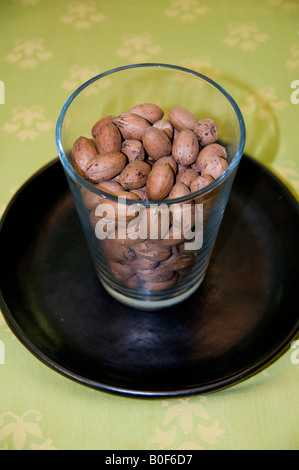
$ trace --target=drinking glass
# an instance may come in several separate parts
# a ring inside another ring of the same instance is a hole
[[[195,292],[204,280],[222,219],[245,144],[245,129],[243,117],[234,99],[219,85],[209,78],[195,71],[169,64],[145,63],[119,67],[100,74],[80,86],[68,99],[61,110],[56,126],[56,143],[59,155],[76,207],[99,280],[112,297],[131,307],[148,310],[168,307],[182,301]],[[178,107],[188,110],[199,120],[208,118],[217,122],[219,133],[219,143],[226,148],[228,166],[222,174],[205,187],[193,193],[174,199],[166,199],[161,201],[121,198],[94,185],[75,170],[73,163],[72,152],[73,145],[80,135],[91,139],[91,129],[100,118],[109,115],[118,116],[141,103],[153,103],[163,109],[165,119],[171,109]]]

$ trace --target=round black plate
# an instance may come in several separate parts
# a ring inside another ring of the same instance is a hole
[[[266,367],[284,353],[299,330],[298,307],[298,265],[299,215],[298,204],[282,183],[261,165],[248,157],[243,157],[232,191],[206,279],[196,293],[185,302],[165,310],[151,312],[129,309],[110,297],[97,279],[60,162],[56,160],[32,177],[21,189],[11,202],[1,222],[0,241],[1,269],[0,273],[1,305],[5,319],[15,335],[40,360],[58,372],[78,382],[100,390],[146,397],[176,396],[215,391],[244,380]]]

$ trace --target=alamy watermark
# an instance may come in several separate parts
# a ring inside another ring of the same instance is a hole
[[[0,341],[0,365],[4,365],[5,363],[5,346],[3,341]]]
[[[293,80],[291,83],[290,88],[295,90],[291,93],[290,99],[292,104],[299,104],[299,80]]]
[[[5,104],[5,87],[4,82],[0,80],[0,104]]]
[[[294,340],[291,345],[291,349],[295,350],[291,353],[291,360],[292,364],[297,365],[299,364],[299,340]]]
[[[164,203],[158,204],[153,204],[147,207],[139,204],[126,205],[124,198],[118,198],[118,202],[114,204],[110,202],[99,204],[95,211],[95,216],[99,219],[95,226],[95,235],[99,240],[110,239],[124,240],[128,239],[135,240],[144,240],[148,238],[152,240],[182,240],[185,250],[198,250],[202,247],[203,239],[203,208],[202,204],[186,203],[176,203],[168,205]]]

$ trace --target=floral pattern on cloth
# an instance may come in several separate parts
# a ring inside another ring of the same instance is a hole
[[[0,415],[0,450],[58,450],[53,446],[52,439],[44,437],[40,424],[42,417],[40,413],[36,410],[29,410],[21,416],[18,416],[12,412],[7,412]]]
[[[206,397],[202,396],[199,400],[182,399],[175,403],[163,401],[162,406],[166,408],[162,426],[155,429],[155,434],[149,441],[158,446],[159,450],[175,449],[182,450],[204,450],[207,444],[216,444],[218,439],[226,431],[221,428],[219,421],[212,420],[209,413],[204,405],[206,401]]]
[[[8,63],[15,64],[23,70],[28,69],[33,69],[37,68],[40,64],[47,61],[53,57],[53,53],[45,47],[43,38],[37,37],[39,38],[25,39],[19,39],[14,42],[14,49],[5,57]]]
[[[206,15],[209,11],[208,7],[197,0],[170,0],[167,8],[164,13],[166,17],[171,19],[175,19],[183,23],[194,23],[197,19],[203,15]]]
[[[60,20],[62,23],[73,28],[78,31],[84,30],[88,30],[105,19],[105,16],[101,13],[98,10],[95,2],[91,1],[72,2],[68,4],[67,10],[66,14],[61,17]]]
[[[17,107],[12,110],[12,116],[11,120],[4,125],[2,130],[7,134],[11,134],[16,137],[22,142],[29,140],[29,141],[33,141],[37,138],[43,133],[48,131],[54,128],[54,124],[49,120],[44,117],[45,111],[44,107],[39,105],[38,105],[27,108],[22,106]]]

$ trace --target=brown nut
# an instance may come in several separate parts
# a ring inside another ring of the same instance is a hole
[[[103,198],[89,190],[84,187],[82,187],[82,196],[85,207],[89,210],[90,210],[96,207],[99,203],[103,201]],[[118,192],[123,191],[122,187],[119,183],[111,181],[103,181],[103,182],[96,184],[94,184],[94,187],[105,192],[110,194],[117,195]]]
[[[146,186],[144,186],[144,187],[136,189],[131,190],[130,192],[139,196],[139,198],[143,201],[147,200],[146,190]]]
[[[182,230],[180,230],[176,227],[172,226],[169,230],[169,231],[165,236],[157,242],[160,246],[164,246],[170,247],[170,248],[174,246],[179,245],[185,241],[185,236]]]
[[[225,147],[221,146],[220,144],[214,143],[215,144],[210,144],[203,148],[199,153],[197,158],[192,167],[194,169],[199,172],[201,172],[204,164],[211,158],[214,157],[220,157],[225,158],[227,157],[227,153]]]
[[[134,140],[130,139],[132,140],[125,140],[122,144],[121,150],[127,157],[129,162],[135,161],[138,160],[143,161],[145,158],[145,153],[143,145],[139,140]]]
[[[133,272],[130,265],[126,263],[124,264],[117,261],[110,261],[109,265],[112,273],[114,277],[118,280],[122,281],[127,279],[132,276]]]
[[[173,171],[171,167],[168,163],[163,163],[153,168],[148,177],[146,187],[147,195],[148,199],[153,201],[162,200],[166,198],[171,190],[174,182],[174,175]]]
[[[72,156],[74,169],[83,177],[85,173],[85,169],[87,165],[98,153],[93,139],[89,139],[85,137],[81,136],[75,142],[72,149]]]
[[[137,273],[138,277],[144,281],[158,282],[162,282],[167,281],[173,277],[174,272],[166,267],[160,265],[155,268],[150,269],[138,270]]]
[[[141,116],[133,113],[123,113],[115,118],[113,122],[119,129],[124,139],[142,140],[142,136],[144,132],[147,128],[151,126],[150,123]]]
[[[130,111],[132,113],[137,114],[141,116],[152,124],[161,119],[163,118],[164,112],[160,107],[154,104],[148,103],[145,103],[134,106]]]
[[[214,179],[213,177],[209,175],[204,175],[206,176],[199,176],[192,181],[191,184],[190,188],[192,193],[196,192],[204,188],[214,181]]]
[[[119,242],[118,240],[114,239],[104,238],[106,239],[101,240],[101,247],[108,260],[117,261],[124,263],[126,262],[130,262],[136,258],[135,252],[129,247]]]
[[[99,126],[97,134],[95,138],[95,143],[99,154],[115,152],[120,152],[122,144],[122,138],[119,130],[117,126],[110,121],[108,121],[103,123]]]
[[[193,130],[196,135],[201,146],[205,146],[216,142],[218,138],[218,128],[216,122],[211,119],[203,119],[199,121],[198,121],[194,127],[193,126]]]
[[[216,179],[225,171],[228,166],[228,164],[226,160],[220,157],[216,157],[209,159],[203,166],[201,173],[202,176],[209,175]]]
[[[104,180],[106,181],[102,181],[94,186],[98,187],[97,188],[105,192],[113,195],[117,195],[119,193],[123,191],[123,188],[118,182],[109,180]]]
[[[162,130],[152,126],[147,128],[143,134],[142,139],[143,145],[146,152],[151,159],[156,160],[162,157],[170,155],[172,146],[171,147],[171,142],[166,134]]]
[[[112,177],[111,181],[116,182],[120,183],[119,182],[119,177],[120,175],[119,174],[117,175],[113,178]]]
[[[174,184],[168,196],[168,199],[174,199],[186,196],[190,194],[190,189],[184,183],[180,182]]]
[[[176,178],[176,183],[182,183],[186,185],[186,186],[190,188],[191,186],[192,181],[198,177],[199,175],[197,171],[191,168],[185,168],[180,170]]]
[[[134,274],[129,277],[128,277],[122,281],[124,285],[128,287],[129,288],[134,289],[138,289],[140,286],[141,282],[136,274]]]
[[[123,228],[118,227],[115,231],[114,236],[115,234],[115,240],[118,244],[130,249],[133,249],[135,245],[144,240],[140,239],[139,234],[134,234],[133,232],[129,233],[126,233]]]
[[[209,188],[210,184],[215,181],[213,177],[209,175],[199,176],[198,181],[194,180],[192,188],[192,193],[199,191],[203,189],[205,190],[202,194],[194,199],[195,204],[203,204],[203,208],[204,216],[208,209],[208,206],[213,207],[215,203],[219,189],[217,187],[213,189]]]
[[[174,130],[172,125],[170,121],[167,119],[160,119],[153,124],[153,126],[158,128],[164,132],[168,137],[171,141],[173,138]]]
[[[98,120],[93,126],[91,132],[92,135],[95,139],[101,125],[107,122],[111,122],[117,117],[113,115],[107,115]]]
[[[190,165],[194,163],[197,157],[200,150],[198,140],[194,132],[190,129],[186,129],[178,133],[174,140],[172,148],[172,155],[175,160],[182,166],[186,166]]]
[[[169,119],[174,128],[178,130],[179,131],[181,131],[185,129],[193,129],[193,128],[196,124],[198,120],[196,118],[191,112],[183,108],[177,107],[176,108],[172,108],[169,112]]]
[[[146,240],[136,245],[135,245],[133,249],[136,256],[147,259],[157,262],[163,261],[171,256],[172,251],[170,246],[164,246],[150,240]]]
[[[137,202],[139,199],[139,195],[135,194],[123,190],[117,193],[118,198],[117,202],[115,201],[103,199],[101,203],[103,204],[102,207],[99,207],[99,212],[105,211],[105,218],[108,219],[116,220],[117,222],[122,221],[129,222],[134,219],[138,216],[138,212],[136,207],[134,207],[134,204],[126,204],[126,200],[133,200]]]
[[[159,264],[159,262],[155,260],[148,259],[140,257],[138,257],[136,258],[130,262],[132,269],[136,271],[141,270],[141,271],[148,270],[156,268]]]
[[[183,270],[192,266],[195,260],[194,254],[190,253],[174,253],[171,257],[161,263],[161,267],[162,266],[169,269],[174,271],[178,271]]]
[[[146,185],[147,180],[150,173],[152,169],[150,165],[143,161],[137,161],[127,164],[120,174],[119,181],[123,188],[128,189],[136,189],[141,188]]]
[[[88,162],[85,170],[85,174],[86,178],[94,182],[98,183],[105,180],[113,178],[121,172],[125,166],[127,162],[126,156],[120,152],[115,152],[113,153],[98,155]]]
[[[165,163],[167,163],[172,167],[174,174],[178,174],[177,173],[178,166],[176,160],[171,156],[165,156],[167,157],[162,157],[157,160],[153,165],[153,168],[160,164]]]
[[[145,281],[143,286],[145,287],[143,288],[150,292],[157,292],[162,291],[168,289],[172,287],[177,283],[178,279],[178,274],[174,273],[172,277],[169,280],[161,282],[151,281]]]

